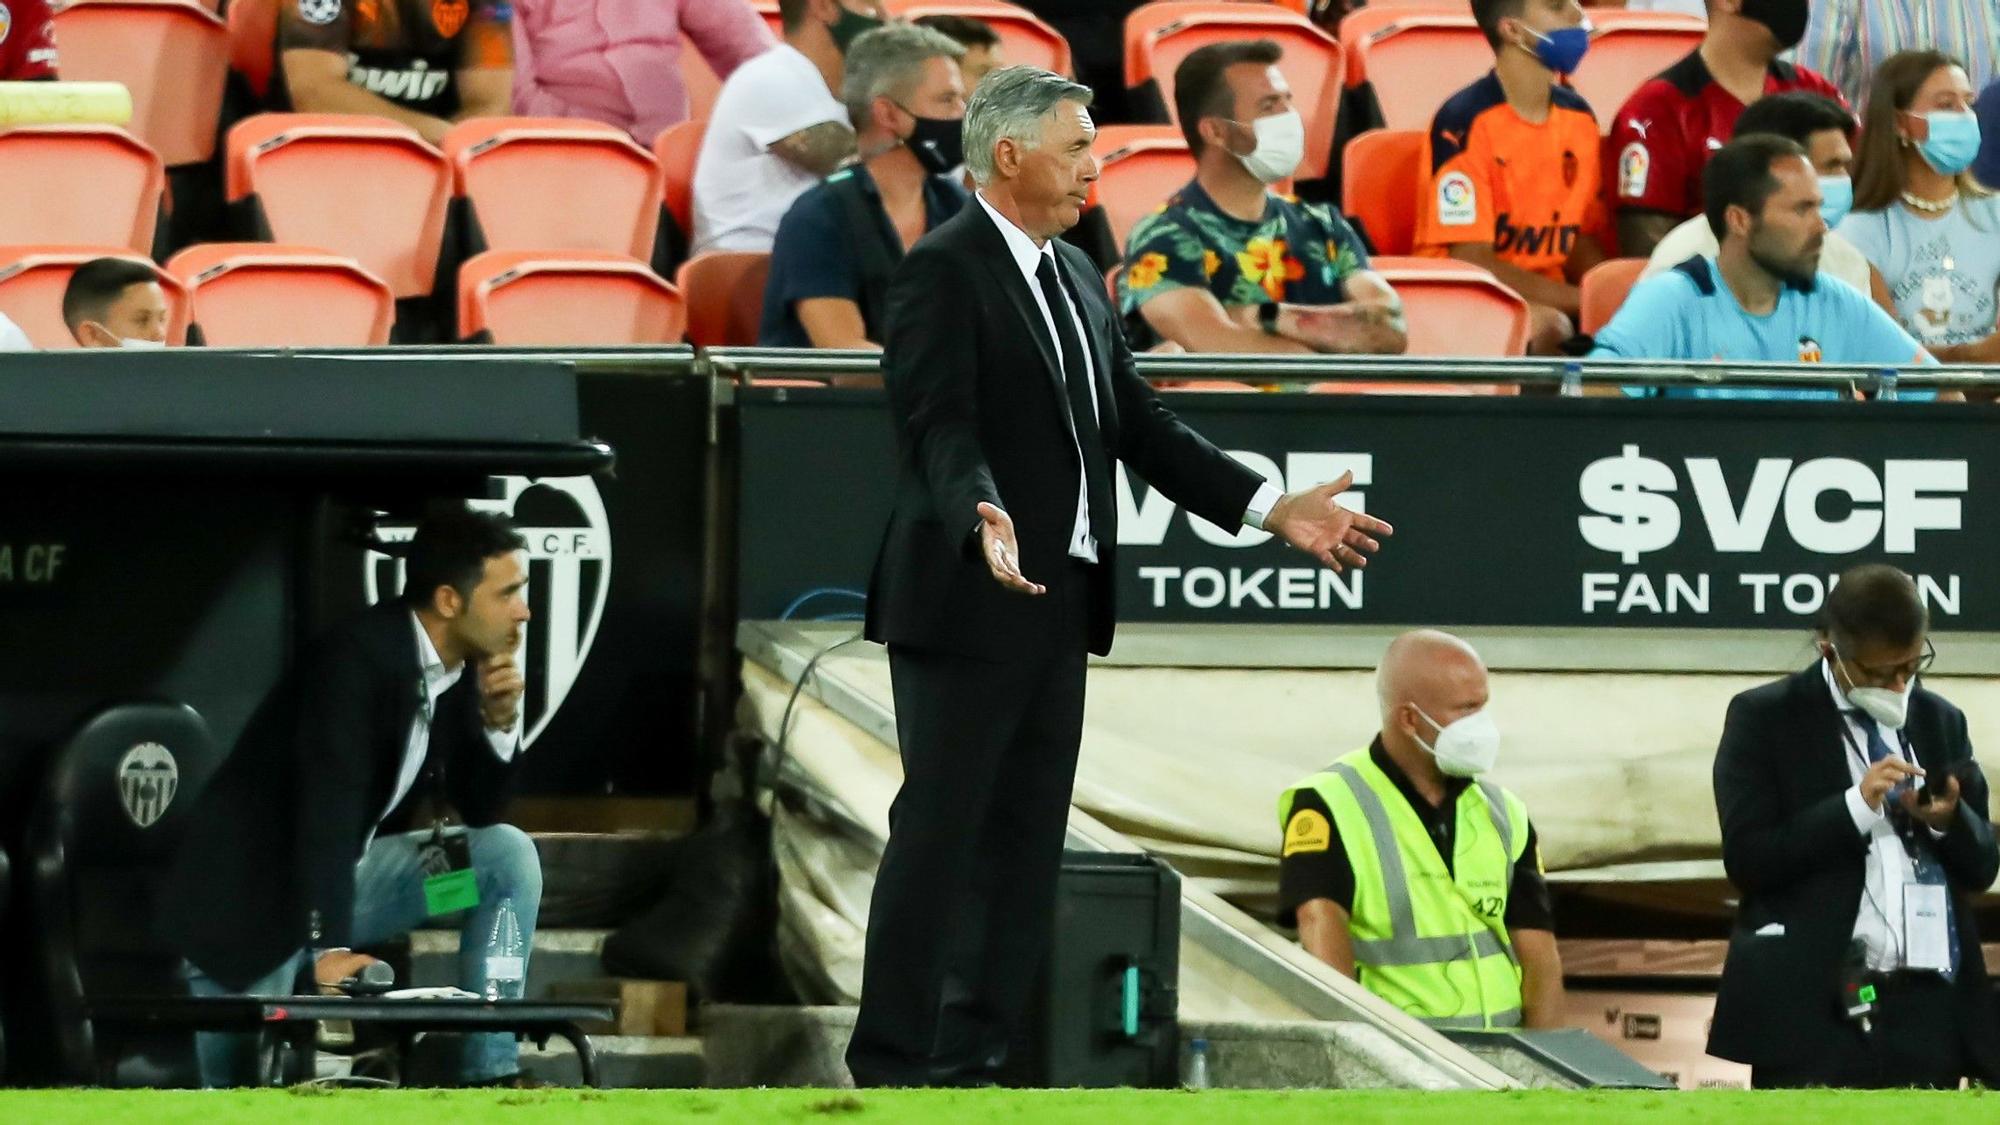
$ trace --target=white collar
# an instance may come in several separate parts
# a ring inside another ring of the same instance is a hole
[[[995,209],[981,192],[975,192],[975,198],[997,227],[1019,269],[1031,284],[1037,282],[1037,273],[1041,260],[1045,257],[1054,260],[1052,240],[1037,248],[1032,237]]]
[[[422,678],[427,692],[433,701],[457,682],[463,671],[463,663],[457,669],[447,669],[417,614],[412,610],[411,618],[417,636],[419,661]]]

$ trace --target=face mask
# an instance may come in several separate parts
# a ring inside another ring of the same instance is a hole
[[[1542,64],[1559,75],[1568,75],[1574,72],[1588,51],[1592,26],[1587,21],[1581,26],[1557,29],[1547,34],[1528,29],[1537,40],[1532,52]]]
[[[1251,153],[1237,157],[1247,170],[1262,183],[1271,184],[1291,176],[1301,161],[1304,153],[1305,131],[1302,115],[1294,109],[1279,114],[1258,118],[1249,124],[1255,136],[1255,146]]]
[[[1981,141],[1981,131],[1977,117],[1970,111],[1936,111],[1922,115],[1928,124],[1928,137],[1918,148],[1925,160],[1937,171],[1945,175],[1954,176],[1966,170],[1978,154]]]
[[[1808,23],[1808,0],[1745,0],[1742,9],[1742,17],[1762,24],[1770,30],[1781,51],[1793,49],[1802,39]]]
[[[916,157],[928,175],[946,175],[963,163],[963,120],[924,117],[899,105],[915,119],[915,126],[904,142]]]
[[[842,6],[840,18],[828,28],[831,36],[839,50],[845,53],[854,39],[867,32],[884,26],[885,21],[854,11]]]
[[[134,338],[126,338],[120,337],[119,346],[126,349],[147,350],[155,350],[167,348],[165,341]]]
[[[1821,213],[1828,228],[1834,228],[1851,211],[1853,200],[1853,183],[1849,176],[1823,176],[1818,180],[1823,197]]]
[[[1849,702],[1882,725],[1894,730],[1901,730],[1906,720],[1910,700],[1915,684],[1915,678],[1910,679],[1901,692],[1886,688],[1867,686],[1855,686],[1853,675],[1836,653],[1835,658],[1841,665],[1849,686],[1846,693]]]
[[[1483,709],[1442,728],[1418,707],[1418,714],[1440,730],[1434,744],[1427,744],[1418,739],[1420,745],[1435,758],[1439,769],[1448,776],[1463,778],[1476,777],[1490,770],[1497,759],[1501,738],[1497,725],[1488,711]]]

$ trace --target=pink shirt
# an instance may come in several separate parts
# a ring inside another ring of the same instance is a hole
[[[640,145],[649,147],[659,132],[689,116],[688,97],[679,66],[684,39],[691,42],[720,78],[725,78],[742,63],[772,47],[776,41],[764,20],[745,0],[515,0],[512,25],[515,45],[513,108],[518,115],[591,118],[625,128]]]

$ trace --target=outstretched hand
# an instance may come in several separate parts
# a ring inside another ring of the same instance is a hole
[[[1004,510],[988,502],[981,502],[976,506],[981,522],[980,533],[982,553],[995,580],[1009,590],[1030,595],[1039,595],[1046,592],[1046,587],[1027,579],[1021,572],[1019,549],[1012,520]]]
[[[1316,557],[1326,566],[1339,573],[1347,566],[1366,567],[1368,555],[1380,549],[1378,537],[1393,535],[1393,527],[1378,518],[1340,506],[1335,498],[1351,486],[1353,477],[1351,470],[1333,482],[1283,495],[1267,516],[1264,527],[1291,545]]]

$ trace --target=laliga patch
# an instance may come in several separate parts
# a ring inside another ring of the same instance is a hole
[[[11,30],[12,19],[10,10],[4,3],[0,3],[0,43],[4,43],[8,37]]]
[[[1619,195],[1626,198],[1639,198],[1645,194],[1650,173],[1650,153],[1643,143],[1634,140],[1622,150],[1619,157]]]
[[[1469,177],[1461,172],[1451,172],[1440,179],[1437,189],[1438,222],[1441,226],[1472,225],[1477,219],[1477,203],[1475,190]]]
[[[342,0],[298,0],[298,11],[301,19],[310,24],[322,26],[330,24],[340,16],[342,9]]]
[[[1324,852],[1330,847],[1330,827],[1325,817],[1315,810],[1301,809],[1294,814],[1287,825],[1282,852],[1283,857],[1301,853]]]

